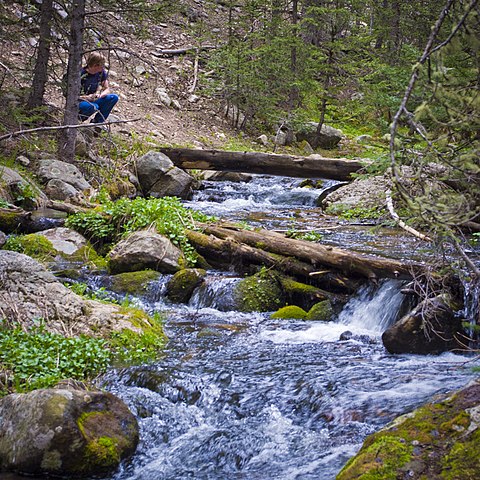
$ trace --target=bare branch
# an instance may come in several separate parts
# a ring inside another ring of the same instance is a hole
[[[402,221],[394,209],[393,202],[390,188],[385,192],[386,194],[387,207],[392,217],[397,223],[401,228],[418,238],[425,241],[432,241],[432,239],[426,235],[419,232],[415,229],[409,226]]]
[[[74,129],[87,128],[94,128],[100,125],[105,126],[118,124],[129,123],[141,120],[141,118],[134,118],[136,119],[113,121],[115,122],[105,122],[101,124],[97,124],[93,123],[72,125],[66,125],[46,127],[39,127],[25,130],[21,130],[0,136],[0,141],[17,137],[24,134],[45,131],[49,131],[64,130],[70,128]]]

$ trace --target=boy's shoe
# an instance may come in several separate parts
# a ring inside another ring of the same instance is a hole
[[[94,136],[98,136],[103,132],[108,132],[108,127],[104,125],[100,124],[98,124],[98,125],[94,127]]]

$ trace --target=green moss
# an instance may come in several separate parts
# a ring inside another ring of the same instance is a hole
[[[308,313],[300,307],[292,305],[290,306],[286,306],[281,308],[272,314],[270,318],[275,319],[275,318],[280,319],[304,319]]]
[[[427,404],[410,414],[400,417],[385,429],[368,437],[359,453],[347,463],[338,476],[337,480],[391,478],[403,478],[412,471],[414,478],[420,478],[454,480],[473,480],[479,477],[480,467],[480,431],[477,425],[472,423],[472,409],[478,415],[480,395],[480,385],[467,388],[439,403]],[[386,450],[385,445],[391,445]]]
[[[359,479],[364,480],[397,480],[397,470],[409,462],[414,448],[397,438],[389,437],[382,437],[364,450],[361,456],[355,457],[348,462],[336,478],[339,480]]]
[[[202,269],[182,269],[174,274],[167,286],[167,295],[170,300],[174,302],[187,302],[194,290],[203,280],[206,274],[206,271]]]
[[[0,210],[0,230],[5,232],[9,232],[16,231],[19,226],[22,222],[23,216],[14,210],[8,211],[10,210],[4,208],[4,209]]]
[[[275,274],[263,271],[258,274],[246,278],[239,283],[236,288],[235,293],[237,300],[239,310],[245,312],[250,312],[257,311],[262,312],[273,311],[284,305],[284,296],[281,287]]]
[[[315,304],[308,312],[306,316],[306,320],[327,321],[332,320],[334,313],[330,300],[325,300]]]
[[[124,329],[120,332],[113,332],[109,340],[109,343],[113,351],[115,364],[120,365],[124,365],[144,363],[157,359],[160,355],[167,339],[163,329],[163,320],[159,315],[149,316],[144,311],[130,307],[122,307],[121,313],[127,316],[132,325],[140,329],[139,333],[129,329]]]
[[[449,454],[444,457],[442,464],[442,468],[441,478],[447,480],[475,480],[479,478],[480,474],[480,431],[477,429],[471,436],[471,438],[465,441],[457,441],[452,447]]]
[[[110,412],[96,411],[86,412],[81,414],[77,421],[77,425],[86,443],[84,460],[87,465],[79,465],[79,473],[87,467],[95,466],[97,470],[109,470],[118,465],[121,459],[119,444],[119,440],[111,437],[103,436],[97,436],[98,432],[102,431],[102,425],[112,425],[112,415]]]
[[[27,234],[29,235],[17,236],[12,236],[7,239],[7,241],[3,247],[4,250],[10,250],[25,254],[42,262],[52,261],[57,253],[53,246],[51,241],[41,235],[35,234]]]
[[[98,254],[94,248],[90,244],[82,247],[75,252],[71,255],[63,255],[73,261],[81,262],[91,269],[106,270],[107,268],[107,260],[103,257]]]
[[[345,219],[362,219],[364,220],[381,218],[387,214],[385,208],[381,207],[353,207],[349,204],[335,203],[327,207],[326,214],[338,216]]]
[[[141,270],[143,271],[128,272],[115,275],[111,277],[111,290],[118,293],[125,293],[131,295],[140,295],[145,293],[148,285],[151,282],[158,279],[161,273],[151,270]]]
[[[100,463],[101,466],[108,469],[114,467],[120,463],[120,455],[118,451],[118,443],[114,440],[108,437],[101,437],[88,442],[86,450],[87,461],[96,464]]]

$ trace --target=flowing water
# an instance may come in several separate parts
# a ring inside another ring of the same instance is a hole
[[[346,306],[334,322],[309,322],[294,320],[271,320],[267,314],[244,314],[234,311],[231,292],[238,279],[232,273],[210,272],[206,283],[195,292],[187,306],[170,305],[163,299],[164,280],[159,283],[157,291],[142,303],[148,311],[159,310],[167,313],[166,331],[170,339],[164,358],[154,364],[110,372],[104,381],[107,388],[124,399],[140,420],[141,441],[134,460],[114,476],[114,480],[206,479],[285,480],[332,480],[350,456],[358,450],[366,436],[436,395],[463,386],[472,378],[470,358],[449,353],[437,356],[389,355],[379,339],[383,331],[396,319],[404,303],[400,282],[391,280],[362,288]],[[298,188],[299,180],[274,177],[255,177],[249,184],[209,183],[190,203],[191,207],[213,215],[279,230],[304,229],[322,233],[324,242],[370,252],[393,252],[397,258],[415,258],[426,252],[418,252],[418,242],[389,233],[381,235],[362,225],[334,228],[314,203],[321,190]]]
[[[362,288],[333,322],[311,322],[295,320],[271,320],[268,314],[235,312],[231,292],[238,279],[233,273],[209,272],[207,282],[194,293],[188,305],[172,305],[163,298],[167,276],[161,280],[147,297],[137,301],[148,311],[163,311],[167,318],[165,328],[170,339],[163,358],[152,364],[108,372],[103,385],[124,400],[140,421],[141,439],[136,455],[110,480],[235,480],[326,480],[333,479],[348,459],[357,452],[366,436],[378,430],[399,415],[409,411],[435,396],[463,386],[473,377],[471,358],[450,353],[437,356],[389,355],[379,339],[383,331],[396,319],[404,303],[401,282],[391,280]],[[357,225],[336,229],[314,204],[321,190],[298,188],[296,179],[256,177],[249,184],[209,183],[189,205],[206,213],[278,230],[307,229],[322,233],[325,242],[359,250],[389,252],[399,258],[413,258],[420,255],[416,241],[391,234],[380,235],[368,226]]]

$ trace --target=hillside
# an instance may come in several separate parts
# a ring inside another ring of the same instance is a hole
[[[238,135],[225,119],[220,101],[205,93],[197,83],[198,75],[205,74],[205,64],[196,65],[194,49],[185,55],[161,54],[162,50],[179,50],[203,44],[191,34],[200,20],[207,25],[212,12],[207,13],[199,2],[182,2],[178,7],[179,12],[168,16],[162,23],[144,19],[142,29],[135,27],[125,18],[119,15],[108,14],[103,23],[103,32],[97,43],[108,57],[111,87],[121,98],[114,111],[112,119],[128,120],[141,119],[134,122],[111,127],[112,132],[127,136],[147,138],[157,143],[179,145],[221,147],[229,137]],[[0,51],[0,58],[3,69],[2,92],[25,90],[31,83],[31,66],[38,40],[38,29],[33,26],[28,29],[29,38],[10,35]],[[65,71],[66,51],[55,48],[50,59],[55,66],[50,75],[45,101],[54,108],[54,117],[60,120],[64,99],[60,87],[60,81]],[[21,129],[25,126],[20,122],[14,122],[10,116],[5,116],[0,121],[4,126],[3,131]],[[2,95],[1,101],[4,107],[14,106],[18,98],[10,92],[6,97]],[[22,13],[14,3],[9,12],[12,18],[22,17]],[[159,88],[172,100],[168,107],[162,99],[158,93]],[[219,5],[215,11],[222,13],[223,6]],[[88,38],[86,43],[93,43]]]

